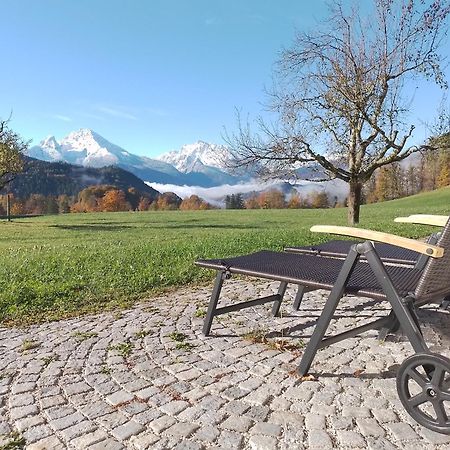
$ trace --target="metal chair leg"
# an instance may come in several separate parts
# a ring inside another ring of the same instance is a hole
[[[339,302],[343,295],[345,288],[357,262],[360,256],[356,249],[356,246],[352,246],[343,265],[336,281],[332,289],[318,321],[312,336],[306,348],[297,371],[301,377],[307,374],[318,349],[336,309]]]
[[[203,329],[203,333],[205,336],[209,335],[214,315],[217,305],[222,287],[223,283],[226,278],[226,273],[223,271],[218,271],[217,274],[214,287],[212,293],[207,312],[204,322]]]
[[[281,282],[278,290],[277,297],[277,298],[274,302],[272,308],[272,315],[274,316],[278,316],[279,312],[282,302],[288,283],[286,282]]]
[[[293,308],[297,312],[300,308],[302,300],[304,295],[307,291],[305,287],[306,286],[300,285],[299,284],[296,296],[294,301]]]

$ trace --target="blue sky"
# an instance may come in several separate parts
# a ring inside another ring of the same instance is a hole
[[[154,156],[198,139],[221,144],[224,127],[232,131],[235,126],[235,107],[253,116],[263,111],[264,87],[271,85],[271,72],[279,51],[291,44],[297,30],[310,29],[326,15],[326,1],[271,0],[2,0],[2,37],[2,69],[0,73],[0,117],[5,118],[13,111],[11,126],[35,144],[51,133],[59,139],[71,131],[81,128],[91,128],[109,140],[135,153]],[[442,92],[428,84],[426,88],[415,89],[415,107],[409,119],[419,126],[414,139],[419,140],[426,134],[420,123],[433,120]]]

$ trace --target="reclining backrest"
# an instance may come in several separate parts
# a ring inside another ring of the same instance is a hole
[[[450,294],[450,217],[443,229],[440,237],[436,245],[445,249],[443,258],[430,258],[426,265],[416,288],[415,295],[417,300],[431,301],[430,300],[442,298]]]

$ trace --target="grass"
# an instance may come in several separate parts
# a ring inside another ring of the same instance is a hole
[[[258,343],[263,344],[269,348],[269,349],[284,352],[288,351],[293,352],[298,352],[304,348],[304,344],[303,340],[299,339],[295,341],[285,339],[281,338],[270,338],[267,336],[268,332],[263,329],[258,328],[244,334],[243,338],[253,343]]]
[[[98,333],[94,332],[85,332],[77,331],[72,334],[72,335],[77,341],[82,342],[88,339],[99,336],[98,335]]]
[[[262,249],[282,250],[284,245],[305,245],[327,240],[329,236],[310,233],[309,228],[314,224],[346,225],[346,209],[330,209],[326,210],[221,210],[186,212],[180,211],[161,212],[74,214],[18,219],[10,223],[0,221],[0,250],[2,262],[0,269],[0,321],[4,324],[28,324],[106,310],[117,310],[129,306],[136,300],[180,286],[208,281],[214,277],[213,272],[196,268],[192,262],[198,258],[212,258],[232,256]],[[404,199],[362,207],[361,226],[411,237],[421,237],[431,232],[429,227],[393,223],[393,217],[421,212],[426,213],[449,214],[450,188]]]
[[[107,349],[116,351],[119,355],[126,359],[126,358],[130,356],[132,351],[133,345],[129,342],[122,342],[114,345],[112,345]]]
[[[22,342],[21,349],[21,351],[24,352],[37,348],[41,345],[41,343],[37,341],[26,339]]]
[[[19,433],[15,432],[13,432],[3,439],[7,442],[4,444],[0,445],[0,450],[21,450],[25,448],[26,442],[24,438]]]

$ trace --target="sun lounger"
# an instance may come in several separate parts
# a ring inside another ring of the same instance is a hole
[[[421,255],[417,252],[390,244],[384,243],[374,242],[374,246],[379,257],[385,262],[394,264],[411,265],[415,265],[419,263],[418,268],[422,267],[428,258],[428,255]],[[352,245],[359,243],[358,241],[346,240],[332,240],[321,244],[310,246],[293,246],[285,247],[284,251],[293,253],[310,254],[327,257],[345,258],[347,255]],[[395,219],[395,222],[422,224],[443,227],[448,219],[448,216],[437,216],[416,214],[408,217],[399,217]],[[434,245],[439,237],[439,233],[435,233],[427,238],[427,242]]]
[[[376,251],[382,261],[391,264],[414,266],[419,269],[423,269],[428,259],[428,255],[420,254],[412,250],[403,248],[387,243],[373,242]],[[285,247],[284,251],[292,253],[309,254],[325,257],[341,258],[345,259],[350,250],[351,246],[360,243],[360,241],[348,240],[332,240],[318,245],[297,247]],[[436,216],[430,215],[417,214],[407,217],[397,217],[394,222],[412,223],[417,224],[437,226],[442,228],[445,224],[449,217],[440,215]],[[294,309],[298,311],[304,294],[312,290],[299,285],[298,291],[294,303]],[[426,241],[431,244],[435,244],[440,236],[439,232],[429,235]],[[385,338],[388,333],[397,329],[397,324],[393,324],[391,329],[384,328],[380,334],[381,339]],[[443,309],[447,309],[450,305],[450,301],[444,300],[440,304]],[[361,259],[365,259],[362,254]]]
[[[271,302],[273,315],[278,314],[288,283],[293,283],[308,289],[326,289],[330,293],[298,368],[299,374],[303,376],[307,374],[318,349],[357,335],[371,329],[381,329],[397,319],[416,353],[405,360],[399,369],[397,377],[397,390],[401,401],[407,411],[417,422],[430,429],[445,434],[450,434],[450,360],[438,354],[431,353],[425,343],[414,307],[450,296],[450,218],[443,229],[436,245],[379,232],[347,227],[323,226],[312,227],[311,231],[342,235],[362,239],[363,243],[352,245],[345,259],[329,258],[312,255],[265,251],[239,257],[211,260],[200,260],[196,262],[198,266],[216,270],[217,274],[203,329],[204,335],[209,335],[214,316]],[[334,336],[324,338],[328,326],[343,295],[356,295],[389,302],[392,308],[391,314],[384,317]],[[224,307],[217,307],[223,282],[233,274],[239,274],[279,281],[280,285],[277,294]],[[388,265],[381,260],[373,242],[387,243],[429,257],[424,267]],[[411,390],[411,382],[419,391],[418,395]],[[424,409],[424,405],[430,406],[431,410]],[[364,262],[359,261],[361,257],[366,257]]]

